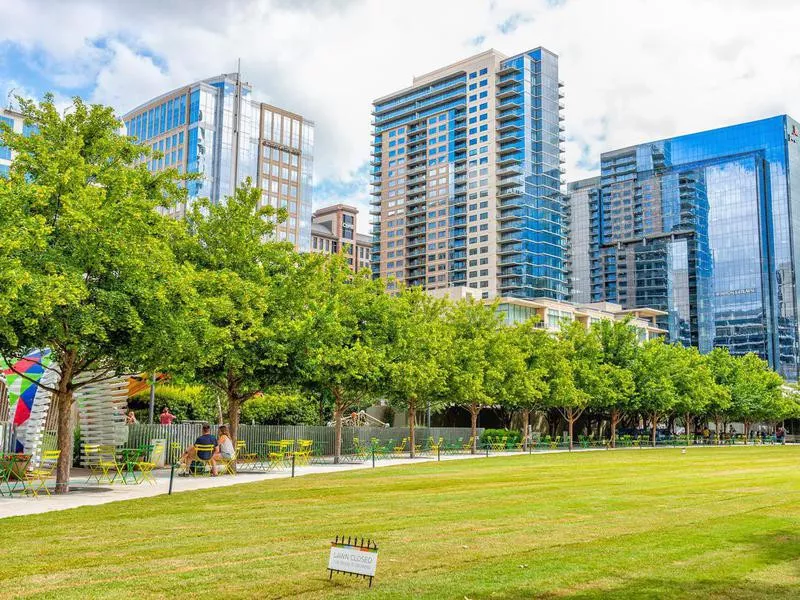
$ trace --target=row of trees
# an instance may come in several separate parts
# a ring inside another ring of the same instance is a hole
[[[790,416],[796,409],[781,393],[781,379],[754,355],[735,359],[720,349],[705,357],[692,350],[655,341],[640,345],[627,323],[600,322],[588,330],[575,323],[566,325],[557,337],[551,336],[534,321],[507,327],[494,307],[473,301],[454,303],[408,288],[389,295],[383,283],[365,272],[353,274],[342,257],[295,253],[290,244],[275,241],[275,226],[286,214],[263,203],[261,192],[247,183],[222,205],[197,200],[181,221],[165,216],[170,207],[186,201],[185,181],[194,177],[168,169],[153,175],[145,166],[154,153],[118,132],[119,122],[109,108],[75,102],[62,116],[49,98],[40,104],[20,100],[22,111],[35,132],[28,137],[0,128],[0,140],[15,153],[9,179],[0,179],[0,353],[8,363],[36,348],[51,348],[58,377],[51,389],[59,422],[58,445],[62,451],[57,470],[57,492],[67,492],[73,439],[72,406],[77,389],[118,373],[161,370],[215,389],[224,396],[230,430],[235,440],[243,407],[271,389],[309,390],[331,402],[336,429],[336,458],[341,451],[341,419],[347,412],[382,398],[408,414],[412,454],[417,412],[428,407],[464,406],[470,414],[474,434],[480,411],[495,406],[520,413],[525,431],[533,411],[559,410],[571,430],[587,409],[608,418],[613,436],[620,419],[640,414],[654,426],[668,415],[706,415],[718,419],[735,418],[747,423]]]

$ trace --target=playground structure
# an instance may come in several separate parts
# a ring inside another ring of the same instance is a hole
[[[54,449],[56,441],[57,417],[51,393],[45,388],[54,386],[58,377],[58,368],[53,362],[48,350],[33,352],[9,365],[0,361],[0,367],[5,383],[0,384],[0,421],[11,421],[11,439],[6,450],[30,454],[37,462],[43,450]],[[82,444],[119,445],[127,442],[127,429],[125,425],[125,410],[127,402],[128,377],[115,377],[100,382],[90,383],[75,392],[75,408],[81,433]],[[83,381],[91,380],[95,374],[89,372],[82,377]]]

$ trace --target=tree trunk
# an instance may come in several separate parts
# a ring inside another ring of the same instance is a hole
[[[415,436],[416,414],[416,406],[415,401],[409,399],[408,411],[409,427],[410,454],[410,458],[415,458]]]
[[[67,494],[69,490],[69,482],[73,455],[74,433],[74,423],[72,417],[72,409],[73,397],[72,379],[75,374],[73,370],[76,357],[75,351],[71,351],[64,358],[63,362],[59,366],[60,370],[58,386],[58,392],[54,397],[57,414],[58,431],[57,436],[57,446],[60,453],[56,468],[56,479],[55,494]]]
[[[656,447],[657,424],[658,420],[658,414],[654,412],[651,416],[651,424],[652,428],[651,435],[651,442],[653,447]]]
[[[335,439],[334,446],[334,464],[340,464],[342,438],[342,416],[344,408],[340,391],[334,388],[333,393],[335,401],[334,406]]]
[[[57,446],[60,451],[56,469],[56,481],[55,494],[68,494],[74,441],[74,425],[72,414],[73,393],[66,382],[59,385],[60,390],[55,399],[58,426],[57,439]]]
[[[476,455],[477,447],[477,420],[480,408],[476,403],[472,403],[469,408],[471,419],[471,430],[472,444],[471,453]]]
[[[569,451],[573,450],[573,437],[574,422],[578,419],[574,415],[573,409],[569,409],[567,413],[568,426],[569,444]]]
[[[530,409],[522,409],[522,433],[523,447],[523,451],[527,451],[529,443],[528,435],[529,425],[529,421]]]
[[[716,415],[715,422],[715,423],[716,445],[720,445],[721,441],[720,428],[721,421],[718,415],[717,417]]]
[[[235,448],[238,438],[238,427],[240,422],[241,404],[240,400],[235,393],[229,393],[227,398],[228,406],[228,428],[231,439]]]
[[[686,428],[687,446],[691,445],[689,418],[690,420],[690,415],[688,412],[684,414],[685,430]]]
[[[743,422],[744,428],[744,444],[748,446],[749,435],[751,426],[751,422],[745,421]]]
[[[611,423],[610,444],[612,448],[615,448],[616,440],[616,432],[618,423],[620,416],[620,411],[615,409],[611,411],[610,418]]]

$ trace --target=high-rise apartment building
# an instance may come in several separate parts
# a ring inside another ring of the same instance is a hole
[[[372,156],[373,274],[431,290],[463,285],[480,290],[482,296],[544,297],[559,300],[567,298],[563,180],[562,85],[558,79],[558,57],[542,47],[510,57],[490,50],[414,79],[412,86],[374,101]]]
[[[597,179],[570,184],[572,221],[570,227],[573,300],[616,302],[627,308],[646,306],[666,312],[658,318],[659,325],[668,330],[668,338],[707,351],[722,345],[737,354],[755,352],[770,362],[771,366],[790,379],[798,378],[798,291],[796,270],[800,256],[800,165],[800,125],[786,115],[633,146],[601,154],[601,176]]]
[[[252,87],[236,73],[221,75],[183,86],[144,103],[123,117],[128,134],[162,153],[163,157],[150,160],[148,166],[153,172],[172,167],[184,172],[201,174],[198,179],[188,182],[189,202],[205,196],[216,204],[233,194],[235,187],[249,177],[261,189],[264,204],[286,208],[289,214],[287,220],[278,226],[278,236],[293,243],[301,251],[310,251],[312,199],[314,123],[299,115],[252,99]],[[186,205],[174,208],[174,216],[184,216]]]
[[[312,218],[312,238],[311,251],[325,254],[344,253],[351,268],[355,271],[371,266],[369,262],[372,244],[372,237],[357,232],[359,210],[351,205],[337,204],[314,211]]]

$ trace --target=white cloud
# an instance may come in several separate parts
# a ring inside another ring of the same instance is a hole
[[[796,24],[800,22],[800,4],[790,0],[672,0],[567,0],[559,3],[551,0],[418,0],[292,1],[216,3],[141,1],[134,4],[120,1],[55,3],[12,0],[4,8],[0,37],[50,54],[54,76],[82,78],[91,71],[96,85],[94,97],[124,111],[172,87],[235,68],[236,59],[241,57],[245,76],[266,100],[313,118],[317,125],[316,179],[340,183],[347,196],[336,199],[364,205],[368,191],[358,184],[360,168],[368,158],[371,100],[411,84],[411,78],[492,46],[511,55],[542,44],[560,55],[561,78],[566,82],[567,171],[569,180],[587,176],[602,151],[644,141],[786,112],[800,114],[800,79],[793,75],[800,64],[800,53],[794,45]],[[91,42],[100,38],[110,39],[99,52]]]

